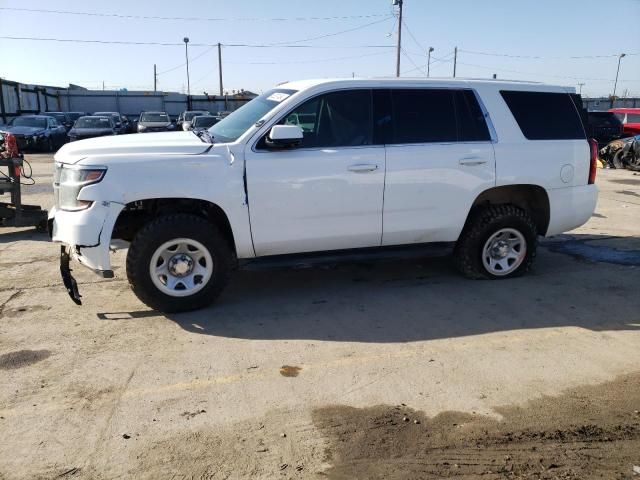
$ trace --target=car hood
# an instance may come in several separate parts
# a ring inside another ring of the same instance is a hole
[[[2,130],[8,132],[19,135],[33,135],[43,133],[45,130],[39,127],[15,126],[7,126],[5,127],[1,127]]]
[[[160,133],[136,134],[98,137],[65,144],[57,153],[54,158],[58,162],[74,164],[87,157],[98,156],[102,158],[106,156],[149,155],[169,155],[174,154],[189,155],[202,154],[210,148],[211,144],[203,142],[194,134],[190,132],[164,132]]]
[[[149,122],[145,121],[143,122],[138,122],[138,126],[139,125],[147,127],[165,127],[171,125],[171,122]]]

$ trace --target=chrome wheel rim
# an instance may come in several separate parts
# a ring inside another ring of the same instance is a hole
[[[509,274],[516,270],[522,263],[526,257],[527,249],[526,241],[523,235],[517,230],[510,228],[505,228],[499,230],[489,237],[483,248],[482,254],[483,264],[486,270],[493,275],[498,276],[504,276]]]
[[[192,295],[203,289],[212,276],[214,268],[212,256],[206,247],[196,240],[184,238],[178,238],[166,242],[156,249],[151,259],[149,269],[151,278],[155,286],[165,294],[175,297],[183,297]]]

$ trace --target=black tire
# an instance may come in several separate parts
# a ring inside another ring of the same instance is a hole
[[[169,214],[156,218],[148,223],[136,233],[129,247],[126,263],[127,277],[133,291],[140,300],[148,306],[159,311],[169,313],[181,312],[199,309],[208,306],[218,297],[228,282],[233,268],[234,256],[228,243],[216,226],[205,219],[192,214]],[[180,237],[195,240],[205,246],[213,260],[213,274],[204,287],[192,295],[180,297],[175,297],[162,292],[154,283],[148,270],[154,253],[164,243]]]
[[[47,152],[51,152],[49,153],[55,152],[55,146],[53,141],[51,137],[48,137],[46,141],[45,150]]]
[[[621,149],[617,151],[613,157],[612,162],[615,168],[618,169],[624,169],[625,167],[625,163],[623,159],[624,154],[623,149]]]
[[[477,279],[502,279],[511,278],[522,275],[530,270],[536,255],[537,243],[537,228],[529,214],[523,210],[512,205],[497,205],[493,206],[482,207],[473,212],[467,222],[457,242],[454,254],[454,261],[459,271],[468,278]],[[496,275],[486,269],[482,258],[484,245],[491,236],[499,230],[506,228],[514,229],[521,233],[526,242],[526,252],[525,257],[520,266],[510,273],[505,275]]]

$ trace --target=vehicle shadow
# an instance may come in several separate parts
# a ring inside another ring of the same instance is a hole
[[[550,247],[540,247],[536,270],[522,278],[498,281],[473,281],[461,278],[453,268],[449,258],[383,261],[337,265],[319,268],[240,271],[215,305],[203,310],[166,316],[184,329],[193,333],[233,338],[266,340],[277,339],[364,342],[378,343],[419,341],[524,329],[554,328],[574,326],[596,331],[640,329],[640,297],[637,293],[640,270],[627,263],[611,263],[608,259],[581,257],[584,251],[562,251],[559,243],[595,245],[586,249],[588,254],[605,250],[631,252],[624,262],[632,258],[640,265],[640,238],[624,238],[587,235],[570,235],[546,241]],[[99,314],[112,320],[144,317],[154,313],[134,312]]]
[[[19,229],[16,229],[12,227],[4,227],[0,226],[0,244],[22,241],[42,241],[49,242],[50,240],[48,233],[39,231],[36,227],[27,227]]]

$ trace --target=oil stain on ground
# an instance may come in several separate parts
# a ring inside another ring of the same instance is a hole
[[[628,249],[624,250],[601,244],[593,245],[589,243],[598,239],[568,239],[557,241],[546,241],[541,245],[553,252],[566,254],[578,259],[594,262],[600,262],[631,266],[640,266],[640,250]]]
[[[47,358],[51,355],[51,352],[47,350],[18,350],[20,351],[11,352],[1,355],[0,356],[0,370],[6,370],[17,369],[31,365],[41,361]]]
[[[301,367],[285,365],[281,367],[279,371],[282,376],[289,377],[297,377],[300,371],[302,370]]]
[[[634,374],[594,387],[583,387],[569,391],[558,397],[544,397],[531,402],[523,407],[511,406],[495,409],[503,417],[500,421],[484,416],[458,412],[446,412],[430,418],[405,406],[379,406],[361,409],[343,406],[324,407],[313,411],[313,421],[328,441],[326,459],[332,466],[325,473],[329,479],[415,479],[460,478],[507,479],[570,479],[574,480],[631,478],[633,466],[640,462],[640,374]]]

